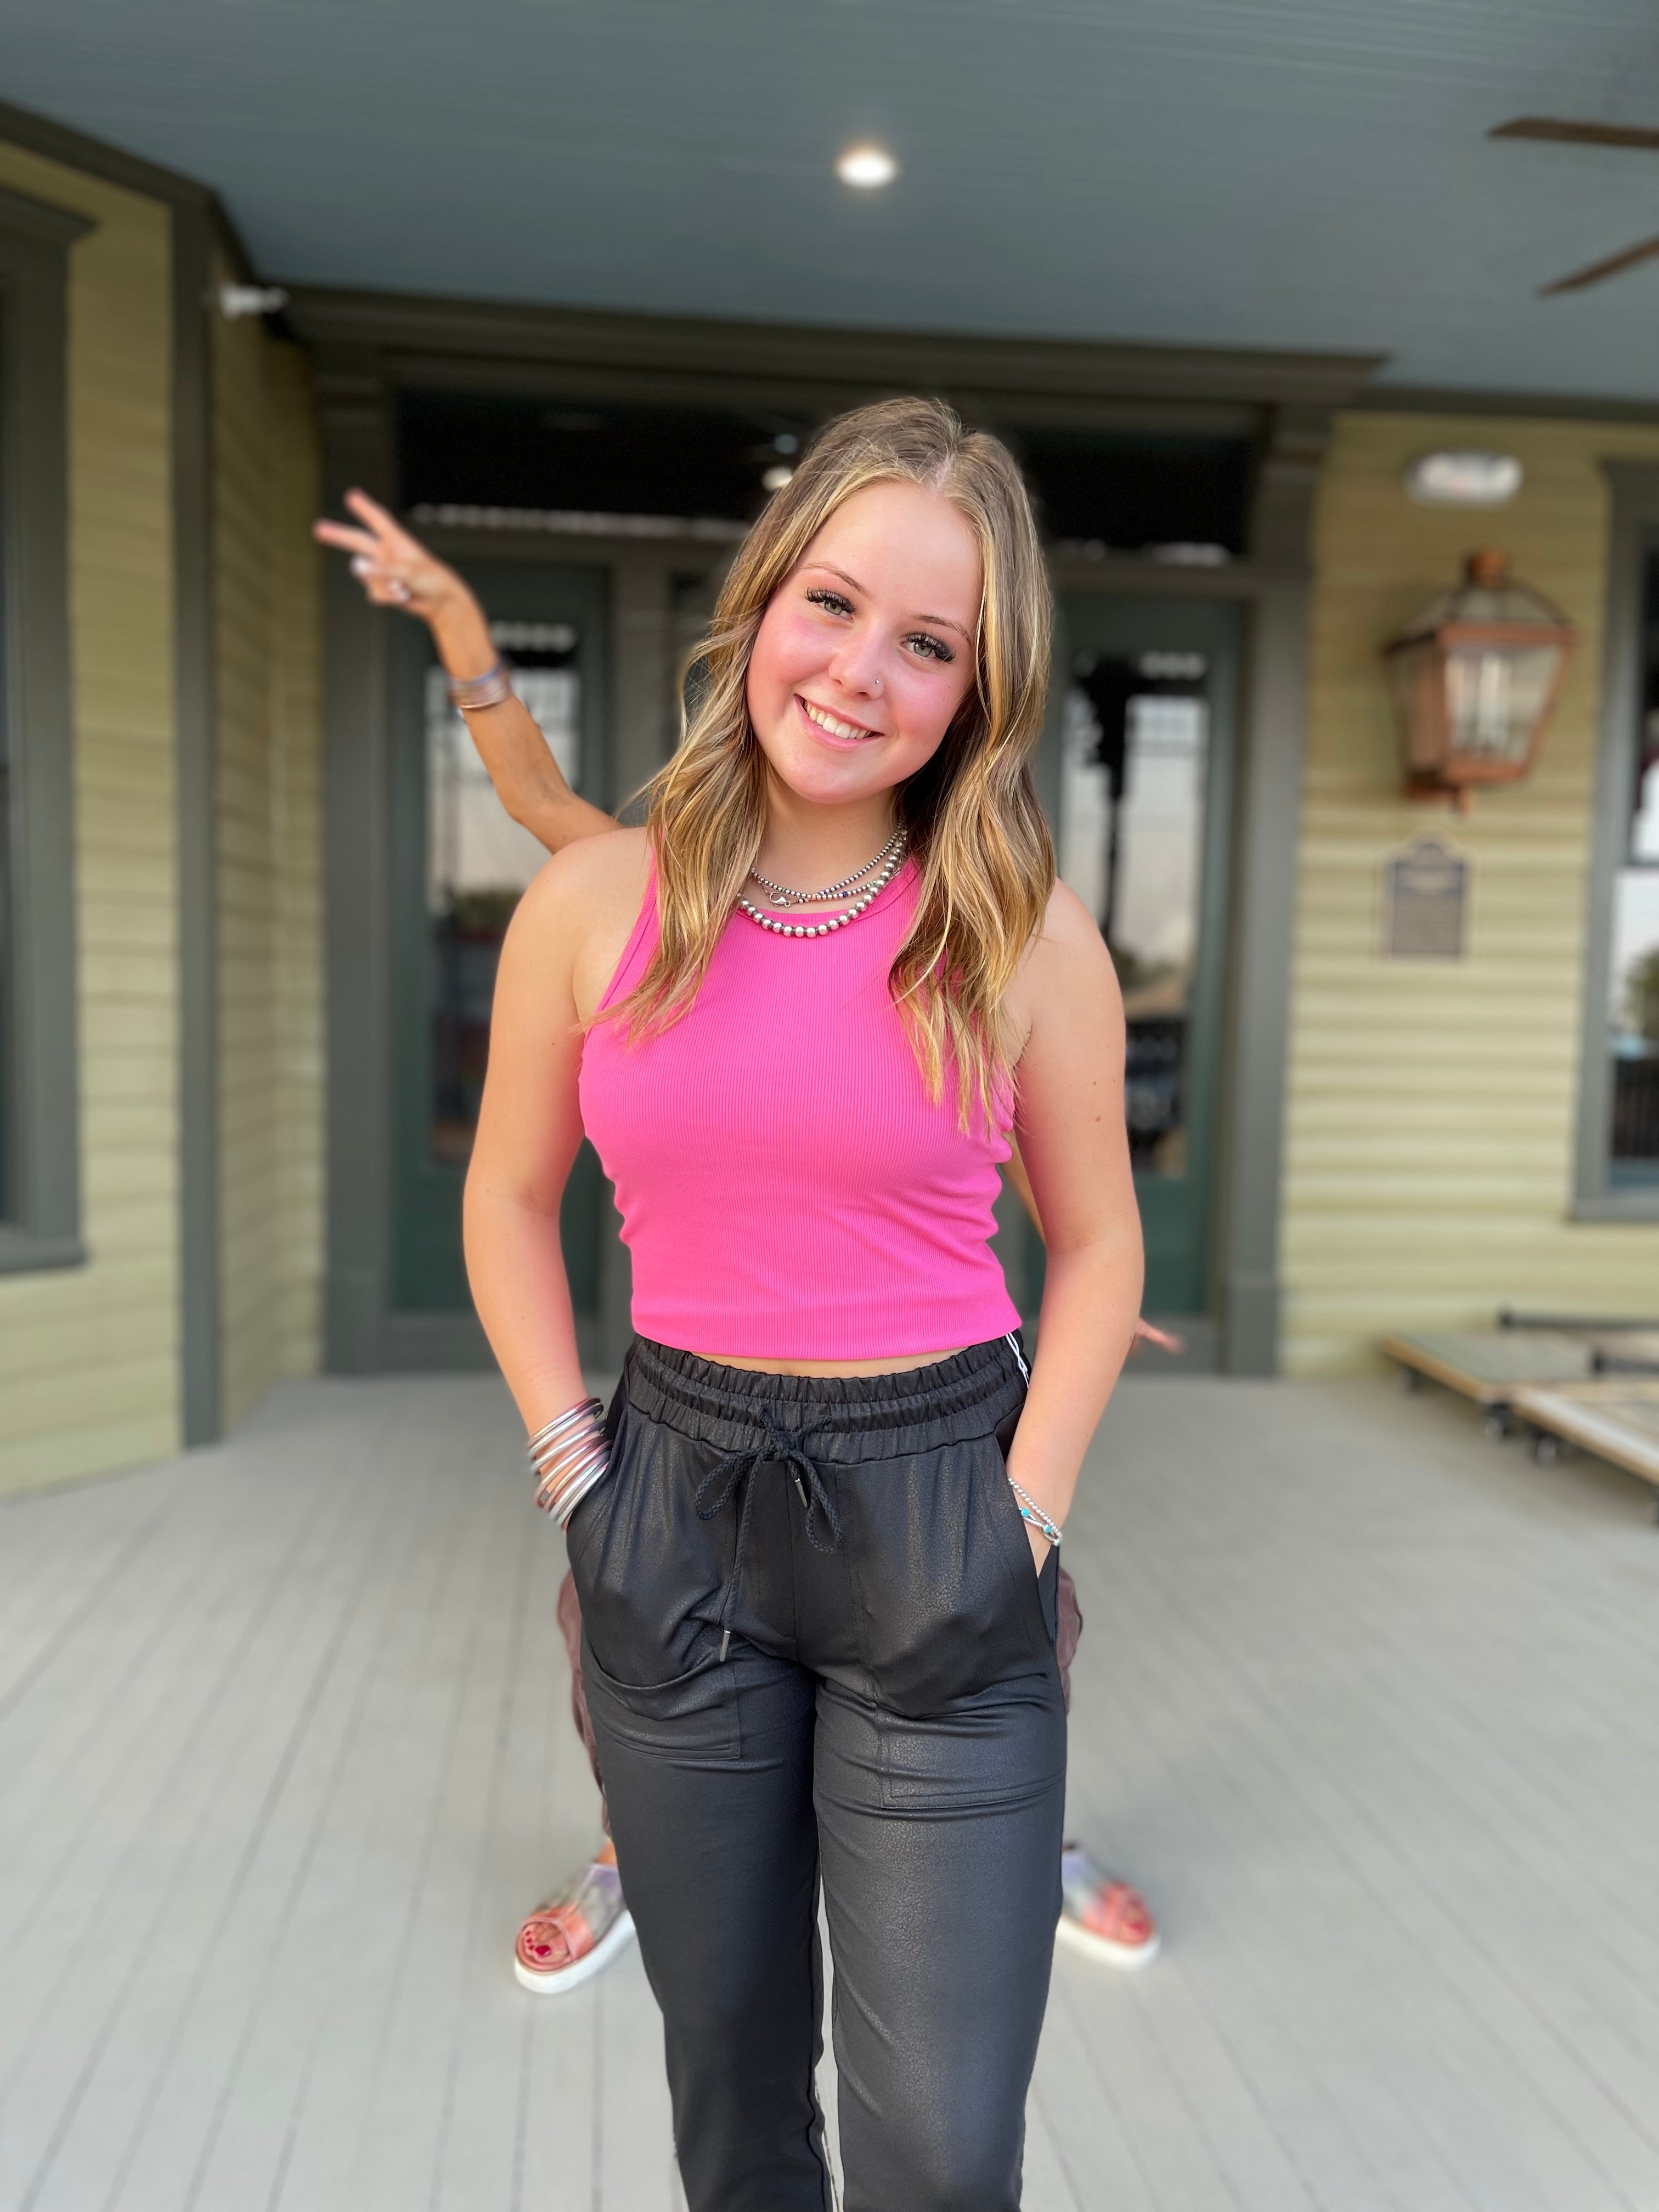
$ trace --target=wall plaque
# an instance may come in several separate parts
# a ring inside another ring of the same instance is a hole
[[[1437,838],[1424,836],[1384,863],[1383,957],[1454,959],[1463,957],[1469,864]]]

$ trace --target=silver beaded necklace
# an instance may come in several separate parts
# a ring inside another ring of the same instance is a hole
[[[901,831],[884,850],[879,872],[861,896],[843,912],[812,923],[789,922],[764,912],[741,893],[737,902],[743,912],[763,930],[793,938],[817,938],[837,931],[859,918],[891,880],[906,856],[907,846]],[[868,871],[860,871],[848,881],[855,882]],[[799,896],[823,896],[822,893]],[[757,877],[764,885],[766,879]]]
[[[750,877],[769,893],[776,902],[788,908],[829,900],[848,891],[903,846],[906,833],[901,827],[873,858],[845,878],[819,890],[802,891],[779,884],[754,867],[750,872]]]

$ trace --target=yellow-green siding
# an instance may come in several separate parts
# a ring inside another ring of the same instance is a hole
[[[169,215],[155,202],[0,143],[0,185],[88,216],[97,226],[72,248],[68,303],[70,599],[75,724],[76,859],[81,1135],[85,1266],[0,1279],[0,1490],[143,1460],[174,1449],[179,1437],[178,1034]]]
[[[95,227],[71,249],[67,341],[70,630],[74,715],[80,1138],[84,1265],[0,1277],[0,1491],[136,1463],[175,1450],[180,1440],[179,981],[173,496],[172,213],[167,205],[8,144],[0,144],[0,185],[90,216]],[[319,488],[314,409],[304,358],[253,323],[214,319],[211,368],[218,869],[221,1354],[224,1419],[235,1420],[277,1374],[312,1370],[319,1364],[323,1176],[319,565],[307,532]]]
[[[1317,520],[1284,1187],[1285,1364],[1303,1373],[1362,1367],[1385,1329],[1490,1320],[1498,1304],[1651,1311],[1659,1302],[1659,1225],[1574,1222],[1571,1212],[1608,523],[1604,458],[1659,459],[1659,431],[1604,423],[1354,414],[1340,422],[1321,490]],[[1525,783],[1482,794],[1468,817],[1408,803],[1400,796],[1395,740],[1377,655],[1386,641],[1477,544],[1507,549],[1519,574],[1561,605],[1580,629],[1578,649],[1538,767]],[[1380,872],[1388,855],[1424,830],[1446,836],[1473,864],[1466,958],[1457,961],[1385,961],[1379,951]],[[1401,473],[1413,453],[1446,445],[1493,447],[1521,456],[1527,482],[1514,504],[1492,515],[1417,507],[1405,497]]]
[[[285,1374],[310,1373],[321,1366],[325,1186],[321,556],[309,532],[321,501],[321,464],[313,391],[307,362],[296,348],[272,345],[267,368],[273,444],[271,728],[275,763],[271,819],[275,884],[273,978],[276,1028],[276,1224],[278,1364]]]
[[[270,340],[258,320],[216,321],[213,354],[219,963],[220,1241],[222,1390],[225,1420],[235,1421],[280,1373],[310,1370],[318,1364],[322,1191],[319,732],[319,565],[307,530],[318,498],[318,465],[308,377],[296,349]]]

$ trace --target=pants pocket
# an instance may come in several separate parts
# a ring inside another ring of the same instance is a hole
[[[1046,1643],[1036,1574],[1016,1508],[1012,1506],[997,1441],[986,1436],[918,1457],[842,1470],[841,1495],[848,1501],[847,1534],[860,1607],[862,1652],[879,1701],[896,1713],[915,1717],[931,1714],[1034,1666]],[[1012,1543],[1003,1517],[1011,1511],[1017,1535]]]
[[[694,1500],[696,1447],[677,1432],[624,1412],[614,1432],[607,1480],[580,1504],[568,1529],[570,1565],[589,1647],[602,1674],[616,1688],[648,1690],[668,1686],[688,1677],[718,1650],[720,1614],[728,1567],[726,1532],[698,1520]]]
[[[734,1753],[738,1744],[737,1668],[721,1666],[711,1653],[679,1677],[644,1685],[626,1683],[615,1679],[599,1660],[587,1633],[583,1650],[583,1676],[590,1709],[602,1746],[673,1758],[720,1760]]]
[[[1011,1421],[997,1432],[994,1516],[1012,1565],[1012,1571],[1024,1598],[1035,1597],[1036,1606],[1025,1605],[1028,1621],[1034,1620],[1039,1651],[1054,1651],[1058,1638],[1058,1547],[1050,1545],[1040,1570],[1032,1556],[1026,1525],[1007,1477],[1006,1453],[1012,1442],[1014,1423]]]

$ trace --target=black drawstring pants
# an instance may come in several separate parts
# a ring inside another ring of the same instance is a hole
[[[640,1340],[633,1346],[610,1415],[611,1473],[576,1509],[568,1535],[585,1631],[584,1671],[623,1881],[664,2025],[677,2148],[690,2212],[829,2212],[832,2200],[812,2076],[821,2050],[820,1884],[835,1965],[834,2022],[847,2212],[1012,2212],[1019,2205],[1024,2103],[1045,2006],[1060,1894],[1066,1728],[1054,1650],[1056,1558],[1037,1575],[1003,1465],[1025,1388],[1010,1345],[998,1340],[916,1371],[866,1378],[802,1378],[751,1374]]]

